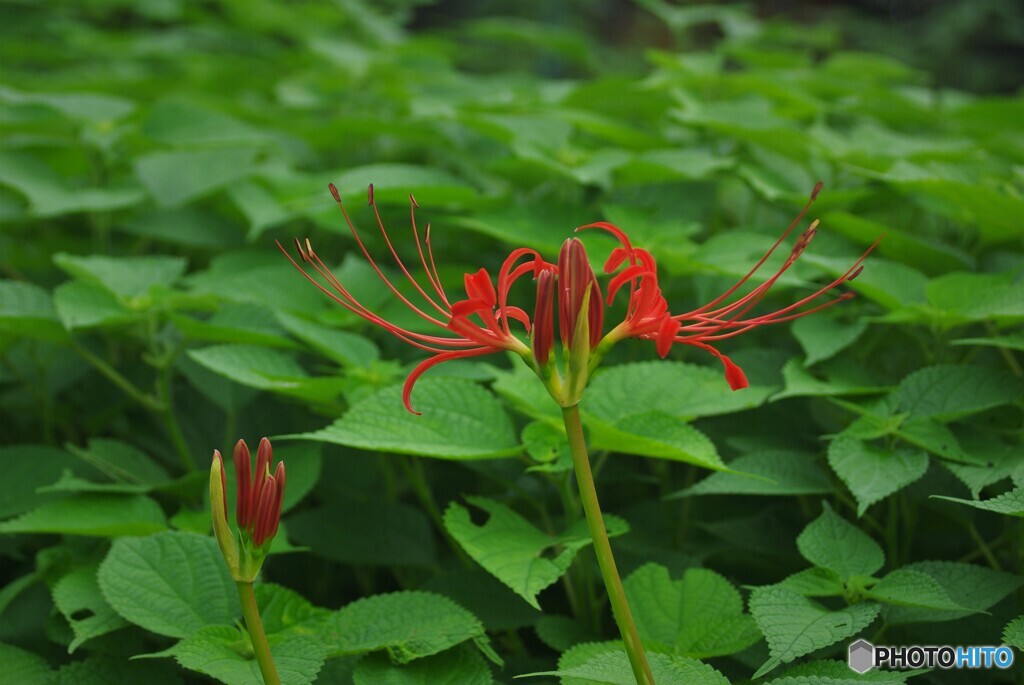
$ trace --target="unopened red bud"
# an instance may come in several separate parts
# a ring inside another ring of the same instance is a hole
[[[276,497],[274,509],[272,529],[267,537],[271,538],[275,537],[277,533],[281,515],[286,481],[286,471],[284,462],[279,462],[275,471],[274,478],[276,485]]]
[[[558,271],[559,327],[563,345],[567,348],[571,348],[575,329],[580,316],[586,294],[589,287],[590,291],[588,303],[588,332],[592,349],[600,340],[603,321],[603,305],[602,296],[594,273],[589,263],[583,243],[577,237],[565,241],[559,254]]]
[[[253,514],[251,504],[251,461],[250,452],[244,440],[239,440],[236,444],[233,451],[233,458],[236,480],[236,520],[239,528],[247,527]]]
[[[256,509],[255,522],[252,534],[253,544],[257,547],[261,546],[270,536],[270,530],[276,530],[277,525],[275,508],[277,500],[277,485],[274,476],[268,476],[265,481]]]
[[[256,524],[256,505],[260,502],[267,478],[269,474],[269,465],[272,458],[272,447],[270,441],[265,437],[261,439],[258,449],[256,463],[256,470],[254,475],[253,488],[250,497],[250,507],[249,511],[250,515],[247,526],[250,531],[253,531]]]
[[[553,315],[555,276],[548,268],[537,274],[537,297],[533,320],[532,345],[535,358],[540,365],[546,365],[549,360],[553,345],[554,322]]]

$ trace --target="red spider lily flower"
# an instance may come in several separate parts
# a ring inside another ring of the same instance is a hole
[[[236,512],[237,534],[233,534],[227,520],[228,514],[226,480],[222,457],[219,451],[214,451],[210,480],[211,511],[215,536],[234,579],[252,582],[259,570],[279,527],[286,477],[285,465],[280,461],[271,476],[272,447],[268,438],[262,438],[258,449],[255,474],[251,473],[251,457],[249,449],[243,439],[237,442],[233,451],[236,479]]]
[[[429,369],[443,362],[485,355],[503,351],[513,351],[525,357],[532,356],[531,349],[512,333],[510,323],[513,319],[523,326],[528,335],[531,331],[531,320],[524,310],[508,304],[509,290],[516,281],[528,273],[537,279],[544,271],[555,271],[555,265],[545,262],[536,251],[525,248],[516,249],[509,254],[499,269],[496,288],[486,268],[464,277],[466,299],[452,302],[441,285],[430,244],[430,224],[426,225],[422,242],[416,221],[415,211],[419,206],[410,194],[410,213],[413,235],[423,276],[419,279],[413,275],[398,255],[384,226],[374,199],[373,186],[368,188],[368,201],[392,259],[403,277],[413,289],[420,304],[405,296],[385,274],[369,252],[351,220],[335,186],[330,183],[329,188],[362,254],[387,288],[420,318],[443,330],[445,334],[425,334],[407,329],[384,319],[364,306],[332,273],[314,251],[308,239],[304,244],[295,240],[300,258],[322,281],[306,270],[278,243],[279,247],[298,270],[319,289],[344,308],[417,348],[433,355],[415,367],[406,380],[403,390],[403,404],[412,413],[411,394],[415,382]]]
[[[655,340],[658,354],[664,358],[674,343],[688,344],[703,349],[718,358],[724,366],[726,379],[733,391],[747,387],[748,382],[743,370],[724,354],[711,345],[715,342],[734,337],[759,326],[789,321],[806,316],[854,297],[854,293],[846,292],[823,302],[814,303],[847,281],[852,281],[863,269],[863,262],[881,240],[882,235],[839,277],[798,301],[774,312],[753,316],[747,316],[777,281],[797,260],[817,233],[817,219],[803,232],[780,268],[748,293],[731,301],[732,296],[750,280],[799,223],[815,200],[823,185],[819,182],[815,187],[808,202],[794,220],[758,262],[736,283],[709,303],[683,314],[671,314],[658,284],[656,263],[652,255],[641,248],[635,248],[621,229],[606,222],[596,222],[576,229],[600,228],[610,233],[621,243],[612,252],[604,267],[605,272],[611,274],[622,268],[610,281],[606,303],[610,306],[615,296],[623,286],[629,284],[629,299],[624,320],[605,337],[609,345],[628,337]]]
[[[421,318],[444,330],[444,334],[425,334],[400,327],[364,307],[329,270],[308,242],[296,244],[300,257],[320,279],[305,270],[278,244],[294,266],[323,292],[350,311],[408,343],[432,354],[409,374],[403,389],[403,401],[409,412],[412,387],[425,371],[442,362],[506,351],[518,353],[541,378],[553,398],[564,408],[578,403],[592,370],[612,345],[626,337],[655,340],[658,354],[665,358],[674,343],[696,346],[717,357],[724,364],[726,380],[735,391],[749,385],[743,371],[712,344],[760,326],[794,320],[853,297],[849,292],[821,303],[817,300],[858,275],[877,240],[841,276],[793,304],[771,313],[748,315],[783,274],[794,264],[817,232],[817,220],[802,234],[781,267],[747,294],[733,297],[758,271],[804,217],[822,187],[817,183],[809,202],[768,251],[735,285],[707,304],[685,314],[672,314],[659,286],[655,258],[646,250],[633,246],[625,232],[610,223],[600,222],[579,227],[576,231],[598,228],[611,234],[619,241],[603,268],[612,275],[604,298],[581,241],[575,237],[564,242],[556,264],[545,262],[536,251],[521,247],[511,252],[498,271],[497,288],[485,268],[464,277],[466,299],[451,302],[440,283],[430,243],[429,224],[422,243],[415,219],[416,200],[410,196],[412,229],[421,268],[427,284],[425,288],[400,259],[384,227],[370,185],[368,199],[391,257],[422,303],[418,305],[401,293],[373,260],[351,220],[333,183],[329,187],[360,250],[387,288]],[[530,273],[538,286],[533,320],[521,309],[508,305],[508,294],[513,283]],[[628,284],[629,299],[624,320],[603,335],[604,310]],[[563,348],[560,370],[553,351],[555,312]],[[522,324],[531,341],[528,347],[510,330],[512,318]]]

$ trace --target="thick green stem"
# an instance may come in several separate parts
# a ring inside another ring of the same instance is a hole
[[[260,669],[265,685],[282,685],[271,655],[269,646],[258,610],[252,582],[238,581],[236,584],[238,589],[243,615],[251,640],[255,657]]]
[[[654,685],[654,680],[625,595],[621,579],[616,566],[598,499],[577,405],[562,408],[565,426],[584,511],[593,542],[594,548],[616,622],[619,628],[636,681],[638,685]]]

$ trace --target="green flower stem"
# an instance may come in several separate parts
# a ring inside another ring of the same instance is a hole
[[[597,495],[582,428],[578,405],[562,408],[564,422],[585,515],[593,542],[594,548],[616,622],[619,628],[634,675],[638,685],[655,685],[654,680],[625,595],[621,579],[617,570]]]
[[[282,685],[278,674],[270,652],[269,646],[258,610],[252,582],[236,581],[244,618],[251,640],[256,660],[259,666],[265,685]]]

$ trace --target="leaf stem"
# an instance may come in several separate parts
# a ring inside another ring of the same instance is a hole
[[[260,669],[265,685],[282,685],[271,655],[269,645],[262,624],[257,605],[252,582],[236,581],[245,623],[251,639],[255,657]]]
[[[164,412],[164,405],[157,399],[141,391],[130,381],[104,360],[90,351],[85,346],[73,341],[72,348],[98,371],[135,401],[148,410],[158,413]]]
[[[172,385],[173,381],[171,373],[171,361],[159,369],[158,384],[162,408],[160,412],[173,444],[181,459],[186,471],[190,473],[196,469],[196,465],[175,413],[174,409]]]
[[[654,685],[654,680],[625,595],[621,579],[616,566],[599,503],[583,432],[578,405],[561,408],[584,511],[593,542],[594,548],[616,622],[619,628],[637,685]]]
[[[399,462],[414,493],[439,533],[451,549],[461,564],[468,568],[475,568],[474,563],[447,529],[444,522],[443,514],[429,485],[423,464],[420,458],[398,455]]]

